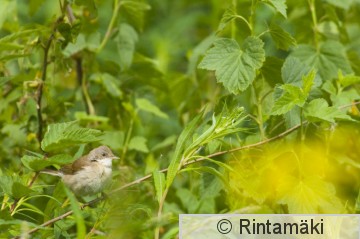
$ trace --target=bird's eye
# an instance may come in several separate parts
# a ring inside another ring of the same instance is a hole
[[[102,153],[102,157],[103,155],[105,158],[106,154],[107,153]]]

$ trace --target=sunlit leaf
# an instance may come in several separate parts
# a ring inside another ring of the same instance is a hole
[[[336,119],[348,120],[352,120],[350,116],[336,108],[337,107],[329,107],[327,102],[323,99],[315,99],[310,102],[305,108],[305,109],[304,113],[306,118],[310,121],[315,122],[322,121],[326,121],[334,124]]]
[[[324,212],[329,213],[343,213],[344,208],[340,200],[336,196],[335,189],[333,185],[324,181],[317,177],[307,177],[300,180],[296,178],[289,179],[288,181],[283,184],[281,188],[279,188],[279,203],[284,204],[288,206],[289,213],[298,213],[311,214]]]
[[[102,132],[98,130],[87,128],[82,128],[78,126],[76,120],[71,122],[52,124],[49,125],[44,137],[43,141],[41,142],[41,146],[44,151],[58,150],[59,149],[80,144],[94,142],[99,141],[102,134]]]
[[[262,0],[266,3],[274,7],[276,10],[277,11],[286,18],[287,18],[287,14],[286,9],[287,9],[286,0]]]
[[[259,38],[253,37],[247,37],[245,40],[241,48],[234,39],[221,38],[216,40],[213,47],[207,51],[204,58],[200,63],[198,67],[202,69],[214,70],[217,81],[223,83],[225,88],[233,94],[237,94],[241,91],[243,91],[254,81],[256,74],[256,70],[260,68],[265,60],[265,53],[263,47],[264,43]]]

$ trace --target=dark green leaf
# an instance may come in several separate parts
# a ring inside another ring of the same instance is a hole
[[[289,33],[284,30],[279,26],[275,24],[271,24],[270,27],[270,33],[278,49],[288,50],[290,46],[296,46],[296,41]]]
[[[290,55],[297,58],[308,66],[313,67],[318,71],[323,80],[330,80],[337,77],[337,73],[340,68],[345,74],[353,73],[349,62],[346,56],[344,47],[341,43],[334,41],[327,41],[320,44],[318,49],[310,45],[301,45]]]

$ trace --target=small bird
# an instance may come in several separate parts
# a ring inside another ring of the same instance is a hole
[[[40,172],[43,173],[61,177],[64,184],[68,187],[73,191],[75,195],[80,196],[84,196],[93,195],[98,193],[102,191],[105,186],[111,181],[112,169],[112,159],[118,159],[107,146],[100,146],[90,151],[89,154],[83,156],[76,160],[72,164],[64,165],[59,171],[46,169]]]

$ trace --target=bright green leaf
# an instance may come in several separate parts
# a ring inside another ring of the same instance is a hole
[[[322,180],[316,177],[309,177],[301,180],[294,178],[285,182],[280,190],[279,197],[280,198],[278,202],[282,204],[287,204],[289,213],[299,213],[310,214],[326,212],[327,213],[344,213],[344,207],[341,202],[336,195],[335,189],[333,185]]]
[[[340,83],[343,87],[347,87],[354,84],[360,83],[360,77],[352,74],[350,75],[345,75],[344,77],[342,73],[339,69],[338,75],[338,79]]]
[[[296,40],[287,32],[279,26],[275,24],[271,24],[270,27],[270,33],[278,49],[288,50],[290,46],[296,46]]]
[[[287,18],[287,14],[286,9],[287,9],[286,0],[262,0],[266,3],[274,7],[276,10],[277,11],[286,18]]]
[[[235,94],[245,90],[253,81],[256,75],[256,70],[260,68],[265,60],[265,52],[263,48],[264,43],[259,38],[253,37],[247,37],[245,40],[241,48],[234,39],[221,38],[216,40],[213,47],[208,50],[198,67],[202,69],[214,70],[218,82],[223,83],[225,88],[232,93]]]
[[[310,102],[305,108],[304,114],[307,119],[312,122],[326,121],[331,123],[335,123],[335,120],[338,119],[348,120],[352,120],[351,117],[339,110],[338,108],[334,107],[329,107],[327,102],[323,99],[315,99]]]
[[[279,115],[284,114],[289,111],[296,105],[300,106],[301,107],[305,103],[306,97],[302,89],[296,86],[285,84],[279,88],[283,90],[283,94],[276,100],[272,110],[271,114],[275,115]]]
[[[154,171],[153,174],[154,183],[156,192],[156,196],[157,196],[158,203],[160,203],[165,189],[166,183],[165,178],[165,174],[161,172],[157,171]]]
[[[168,115],[161,111],[157,106],[153,104],[148,100],[144,98],[137,98],[136,100],[136,104],[138,108],[144,111],[152,113],[157,116],[161,118],[168,119]]]
[[[174,154],[171,161],[169,166],[168,169],[166,181],[166,186],[168,189],[171,185],[174,179],[180,168],[183,156],[184,148],[185,150],[185,145],[191,138],[192,137],[195,130],[202,117],[202,114],[199,114],[189,122],[185,127],[178,139]]]
[[[98,130],[87,128],[82,128],[78,126],[76,121],[71,121],[71,122],[51,124],[49,125],[44,137],[43,141],[41,142],[41,146],[44,151],[48,151],[62,149],[71,146],[87,143],[99,141],[102,134],[102,132]]]
[[[27,196],[34,191],[28,187],[18,182],[14,182],[12,185],[12,195],[15,199],[19,199],[23,197]]]

